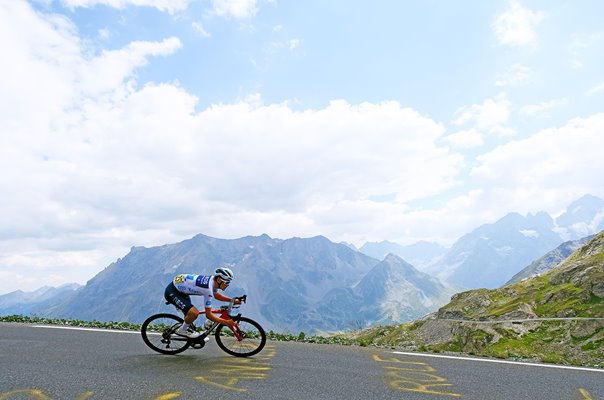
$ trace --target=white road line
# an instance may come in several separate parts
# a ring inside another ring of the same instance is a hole
[[[540,364],[530,363],[511,361],[502,360],[488,359],[465,357],[453,356],[434,354],[417,353],[407,352],[401,352],[395,351],[394,354],[397,354],[413,356],[426,357],[441,358],[454,359],[472,361],[486,362],[508,364],[512,364],[516,365],[549,368],[567,369],[576,370],[597,372],[604,373],[604,369],[568,366],[551,364]]]
[[[84,331],[103,332],[126,333],[132,333],[139,334],[141,333],[137,331],[117,330],[109,329],[91,328],[75,327],[59,326],[39,325],[35,325],[32,327],[41,328],[58,329],[79,330]]]

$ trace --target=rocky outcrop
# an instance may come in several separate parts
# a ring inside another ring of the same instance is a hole
[[[494,318],[496,320],[506,321],[507,320],[521,320],[532,319],[537,318],[537,315],[532,307],[528,304],[524,302],[520,302],[513,311],[500,315]]]
[[[411,333],[404,334],[405,340],[395,345],[409,349],[426,351],[455,352],[501,358],[529,359],[533,361],[564,363],[604,368],[604,360],[601,347],[604,340],[604,319],[548,320],[504,321],[460,321],[437,319],[427,319],[420,322]]]

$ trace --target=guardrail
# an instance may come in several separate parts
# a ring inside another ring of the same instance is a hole
[[[571,317],[565,318],[559,317],[561,318],[539,318],[517,319],[495,320],[475,320],[457,319],[443,318],[439,318],[427,319],[430,320],[451,321],[456,322],[481,323],[487,324],[492,323],[500,323],[505,322],[518,323],[540,321],[557,321],[580,320],[591,320],[604,321],[604,318],[594,317]]]

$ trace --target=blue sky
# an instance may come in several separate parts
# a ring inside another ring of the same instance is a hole
[[[137,0],[15,0],[0,3],[0,116],[2,141],[0,183],[0,293],[76,281],[83,283],[135,245],[150,246],[179,241],[200,233],[225,239],[265,233],[278,238],[320,236],[361,246],[366,241],[388,240],[404,244],[426,239],[448,245],[477,226],[494,221],[511,211],[560,213],[572,201],[587,193],[604,198],[604,134],[604,4],[600,1],[429,1]]]

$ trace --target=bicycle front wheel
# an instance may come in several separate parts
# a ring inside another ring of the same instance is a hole
[[[248,318],[241,317],[239,321],[240,333],[240,340],[236,337],[228,326],[223,325],[219,325],[215,332],[215,338],[218,345],[222,350],[231,355],[238,357],[248,357],[259,353],[264,347],[266,343],[266,334],[262,327],[256,322]]]
[[[144,342],[152,349],[157,352],[164,354],[177,354],[187,349],[190,345],[190,341],[185,337],[179,336],[174,333],[183,323],[183,319],[175,315],[169,314],[157,314],[148,318],[141,326],[141,334]]]

